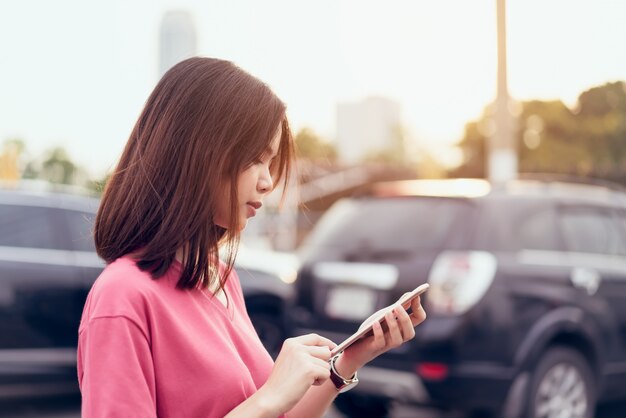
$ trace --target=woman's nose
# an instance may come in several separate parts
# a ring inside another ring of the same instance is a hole
[[[273,188],[273,180],[271,174],[269,170],[264,170],[263,174],[261,176],[258,181],[257,186],[259,192],[266,193],[270,192]]]

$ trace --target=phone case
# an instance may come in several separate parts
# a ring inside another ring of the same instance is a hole
[[[386,313],[395,306],[400,305],[404,306],[404,305],[412,301],[416,297],[422,294],[429,288],[429,284],[426,283],[419,286],[412,291],[404,295],[395,303],[382,309],[377,317],[370,319],[371,323],[367,326],[353,334],[332,350],[330,355],[334,356],[339,353],[342,352],[351,345],[359,340],[368,336],[373,335],[373,323],[383,321]],[[408,310],[410,306],[404,308]],[[383,327],[384,331],[385,327]]]

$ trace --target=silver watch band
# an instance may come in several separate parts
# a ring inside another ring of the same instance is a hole
[[[358,377],[356,372],[352,377],[348,379],[344,377],[338,373],[335,367],[335,363],[341,354],[332,357],[329,363],[331,369],[330,378],[336,388],[340,393],[348,390],[355,386],[359,382]]]

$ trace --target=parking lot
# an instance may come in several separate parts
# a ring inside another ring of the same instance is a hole
[[[18,402],[7,405],[0,404],[0,417],[5,418],[32,418],[36,417],[47,418],[80,418],[80,400],[77,396],[68,398],[52,399],[38,401]],[[419,408],[413,408],[405,406],[395,406],[390,417],[391,418],[412,418],[416,417],[425,418],[461,418],[460,416],[452,414],[444,414],[429,409]],[[325,418],[341,418],[345,417],[333,408],[325,415]]]
[[[5,404],[0,404],[0,418],[80,418],[80,397],[65,398],[13,403],[9,405]],[[425,408],[417,408],[399,405],[395,405],[389,418],[463,418],[461,414],[445,413]],[[623,418],[626,410],[626,404],[622,403],[620,404],[604,405],[597,409],[595,416],[597,418]],[[332,408],[325,416],[325,418],[344,418],[344,416]]]
[[[401,258],[403,263],[417,262],[410,270],[412,276],[429,277],[429,284],[440,292],[429,291],[429,320],[419,327],[419,335],[405,351],[395,353],[396,359],[408,365],[400,370],[411,370],[415,362],[431,359],[419,373],[427,373],[423,380],[446,377],[432,375],[433,370],[447,371],[447,365],[473,359],[468,356],[488,354],[492,364],[505,364],[520,347],[537,347],[535,355],[528,360],[536,364],[543,358],[543,377],[550,376],[545,370],[557,370],[564,364],[581,366],[581,370],[570,373],[580,388],[607,390],[604,386],[585,385],[582,377],[586,376],[584,362],[592,353],[583,351],[582,361],[565,361],[581,357],[577,343],[584,335],[596,348],[595,336],[581,332],[578,340],[571,338],[576,325],[569,318],[584,318],[590,324],[614,324],[605,330],[615,344],[606,346],[617,360],[625,355],[620,333],[626,320],[622,306],[626,291],[622,284],[626,275],[626,263],[607,270],[605,266],[616,260],[610,249],[588,249],[584,269],[574,261],[582,239],[571,239],[573,248],[562,248],[558,245],[549,253],[524,249],[550,241],[517,233],[498,234],[499,237],[525,237],[528,242],[510,242],[487,239],[490,244],[519,251],[500,259],[495,256],[503,253],[498,248],[464,253],[417,251],[415,258],[407,256],[416,244],[408,235],[405,250],[393,252],[359,247],[363,243],[358,234],[350,239],[350,231],[364,231],[359,227],[352,227],[329,240],[334,245],[339,239],[351,241],[341,246],[342,251],[356,244],[353,254],[360,254],[360,261],[372,255],[378,265],[375,276],[397,284],[388,288],[376,287],[371,279],[372,262],[365,271],[362,263],[340,263],[322,259],[309,261],[301,270],[296,287],[283,272],[267,270],[255,257],[242,257],[237,267],[248,311],[266,347],[275,352],[285,337],[285,316],[302,321],[318,316],[314,324],[323,328],[316,331],[322,335],[345,335],[355,328],[360,319],[339,321],[330,320],[354,312],[345,306],[366,306],[365,302],[394,300],[409,287],[401,288],[400,268],[393,265]],[[4,316],[13,320],[0,322],[4,329],[0,335],[10,336],[10,346],[25,347],[24,356],[6,357],[13,364],[3,370],[15,370],[17,361],[29,371],[33,350],[43,338],[54,342],[65,354],[51,358],[57,368],[69,364],[64,375],[54,377],[65,383],[76,381],[75,359],[67,351],[76,345],[75,337],[84,299],[93,280],[101,272],[102,262],[93,254],[92,243],[84,240],[86,233],[68,234],[54,254],[81,262],[60,264],[50,258],[51,248],[33,248],[44,243],[44,238],[34,233],[11,247],[4,246],[4,259],[0,260],[0,272],[4,271],[15,297],[4,297]],[[53,196],[34,196],[20,198],[23,205],[15,205],[18,197],[8,198],[2,222],[15,230],[41,232],[46,228],[31,228],[34,219],[52,225],[59,216],[68,221],[67,230],[80,230],[93,213],[94,201],[73,199],[64,203],[69,213],[60,216]],[[495,226],[498,213],[513,214],[513,208],[525,211],[518,218],[527,222],[536,218],[540,238],[550,225],[578,225],[581,209],[592,222],[614,222],[613,218],[574,207],[569,211],[564,210],[564,201],[558,200],[559,212],[540,209],[549,201],[542,193],[539,200],[529,197],[521,202],[516,194],[508,197],[515,200],[505,207],[488,205],[503,205],[503,197],[484,202],[490,224]],[[0,404],[0,417],[80,417],[80,398],[75,397]],[[461,418],[459,414],[446,413],[394,404],[389,417]],[[415,212],[432,208],[434,201],[430,198],[398,199],[397,216],[411,212],[403,206],[409,203],[417,205]],[[298,289],[306,296],[328,301],[327,305],[315,304],[304,296],[297,299],[304,304],[295,307],[292,312],[282,312],[283,301],[292,300]],[[598,408],[594,415],[600,418],[624,418],[626,404]],[[445,206],[452,215],[449,225],[454,225],[458,210],[467,210],[466,205],[449,199],[437,206],[442,220]],[[443,339],[448,347],[458,346],[458,350],[448,350],[447,354],[462,353],[461,359],[432,357],[433,353],[439,353],[432,344]],[[506,385],[487,386],[475,385],[486,398],[501,397],[495,392]],[[626,237],[616,236],[613,242],[620,243],[620,257],[626,257]],[[604,311],[596,309],[600,302],[613,309],[613,316],[600,316]],[[376,382],[375,389],[388,387],[394,379],[385,377]],[[550,330],[552,334],[538,340],[535,332],[529,332],[531,326],[536,330]],[[370,207],[387,211],[387,202],[371,200]],[[470,369],[479,378],[492,369],[482,366]],[[497,277],[496,265],[506,266],[509,276]],[[47,379],[45,372],[56,368],[42,368],[32,380]],[[542,217],[544,213],[561,214],[561,223],[552,222],[552,217]],[[558,319],[562,325],[542,326],[546,318]],[[466,278],[457,286],[444,286],[449,280],[456,280],[457,276]],[[450,385],[438,395],[447,396],[460,387]],[[371,408],[352,416],[377,416]],[[326,418],[341,418],[342,414],[332,408]],[[371,234],[379,237],[384,231],[395,231],[392,225]],[[621,384],[612,387],[613,393],[622,393],[625,386]],[[488,290],[496,282],[507,292]],[[361,201],[350,208],[360,210],[368,206]],[[11,382],[18,378],[9,373],[2,382]],[[501,218],[506,231],[515,226]],[[388,240],[396,246],[400,243],[395,235]],[[591,235],[593,230],[576,232],[581,236]],[[68,283],[65,279],[69,276],[82,278]],[[316,254],[335,253],[318,248]],[[311,324],[302,323],[301,328],[311,330]],[[468,321],[477,319],[477,323],[468,328]],[[480,295],[469,290],[482,288]],[[24,228],[14,229],[19,220]],[[441,293],[446,289],[453,289],[455,293]],[[452,402],[441,402],[442,405],[454,406]],[[272,258],[271,264],[284,264]],[[40,287],[44,276],[46,288]],[[360,298],[346,301],[346,296]],[[41,364],[51,359],[39,358]],[[50,306],[64,307],[51,311]],[[74,213],[79,206],[84,212]],[[380,215],[380,219],[396,219]],[[77,224],[70,229],[70,220]],[[617,224],[611,231],[620,231]],[[520,336],[533,337],[523,341]],[[550,338],[555,344],[545,344]],[[434,238],[427,243],[440,242]],[[441,311],[454,308],[455,312]],[[469,395],[463,399],[476,399]],[[620,216],[625,212],[619,207]],[[435,259],[422,260],[427,256]]]

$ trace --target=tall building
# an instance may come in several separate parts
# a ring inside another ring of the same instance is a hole
[[[352,164],[360,162],[369,154],[389,149],[394,146],[394,142],[397,138],[401,122],[401,107],[399,103],[383,97],[369,97],[359,102],[351,103],[342,103],[337,106],[337,149],[340,160],[345,163]]]
[[[175,64],[197,54],[197,39],[195,25],[191,14],[186,11],[169,11],[163,17],[160,28],[159,63],[159,78]]]

